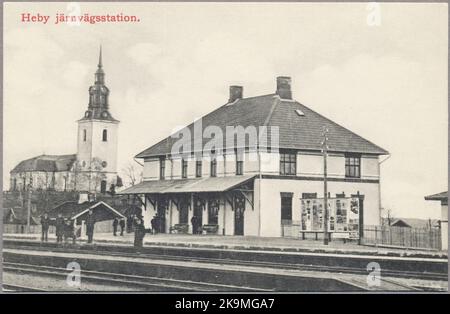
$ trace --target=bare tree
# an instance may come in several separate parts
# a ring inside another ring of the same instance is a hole
[[[77,160],[73,163],[72,170],[68,175],[68,179],[69,183],[72,187],[72,190],[76,191],[79,190],[87,189],[88,181],[89,183],[90,177],[89,172],[83,169],[84,168],[81,161]],[[72,180],[70,180],[70,177],[72,177]]]
[[[129,186],[133,186],[138,183],[142,182],[143,178],[143,170],[142,166],[135,164],[137,163],[130,162],[122,169],[122,174],[123,172],[124,176],[128,182]]]
[[[383,212],[385,212],[385,215],[382,220],[382,225],[387,224],[387,226],[389,226],[394,222],[395,218],[394,218],[392,209],[390,209],[382,208]]]

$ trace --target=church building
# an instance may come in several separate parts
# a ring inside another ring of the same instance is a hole
[[[112,117],[109,106],[109,90],[105,83],[105,75],[102,62],[102,52],[100,47],[99,61],[94,83],[89,89],[89,100],[88,107],[81,119],[77,121],[78,125],[77,140],[77,154],[61,155],[40,155],[20,162],[10,173],[10,190],[37,189],[63,191],[85,191],[106,193],[121,183],[117,175],[117,164],[118,130],[119,121]]]

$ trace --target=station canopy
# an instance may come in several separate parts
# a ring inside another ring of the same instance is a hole
[[[242,176],[218,177],[214,177],[190,179],[162,180],[145,181],[117,193],[118,194],[159,194],[182,193],[191,193],[214,192],[224,192],[232,189],[251,180],[256,176],[252,175],[244,175]]]

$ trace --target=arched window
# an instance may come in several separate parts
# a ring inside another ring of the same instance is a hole
[[[83,131],[83,140],[85,143],[87,136],[87,132],[85,128]]]
[[[102,141],[106,142],[107,140],[107,131],[108,130],[104,129],[102,135]]]

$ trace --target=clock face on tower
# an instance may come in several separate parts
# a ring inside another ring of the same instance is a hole
[[[102,162],[102,167],[105,168],[107,167],[107,162],[105,161]]]
[[[108,116],[108,113],[105,111],[102,112],[102,117],[105,118],[109,117]]]

